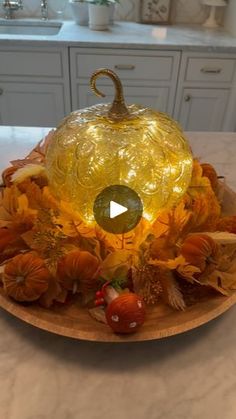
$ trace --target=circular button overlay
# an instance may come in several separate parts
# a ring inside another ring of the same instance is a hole
[[[129,232],[136,227],[142,217],[143,209],[142,201],[136,192],[127,186],[119,185],[111,185],[103,190],[95,199],[93,210],[95,219],[98,225],[107,232],[115,234],[121,234]]]

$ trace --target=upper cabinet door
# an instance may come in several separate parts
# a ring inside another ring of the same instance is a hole
[[[65,114],[63,85],[58,84],[40,83],[0,82],[0,122],[2,125],[29,126],[37,126],[52,127],[56,126]]]
[[[183,89],[182,98],[179,111],[178,119],[184,130],[191,131],[219,131],[223,130],[223,125],[229,94],[229,89],[224,89],[187,88]]]

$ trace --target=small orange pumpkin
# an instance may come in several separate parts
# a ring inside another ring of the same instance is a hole
[[[219,221],[216,227],[218,231],[225,231],[236,234],[236,216],[229,216],[225,217],[222,217]]]
[[[206,267],[210,264],[216,264],[216,260],[219,252],[219,246],[212,238],[205,234],[194,234],[196,235],[191,235],[186,238],[181,247],[181,253],[185,259],[188,263],[199,268],[201,273],[205,271]]]
[[[63,288],[76,292],[81,292],[85,294],[96,287],[95,279],[95,276],[98,270],[99,266],[99,260],[94,256],[90,253],[86,251],[74,250],[59,259],[57,269],[57,277]]]
[[[218,179],[217,174],[214,168],[211,164],[207,163],[203,163],[202,165],[201,163],[202,171],[202,176],[207,177],[209,180],[211,184],[213,191],[217,191],[218,185]]]
[[[3,282],[4,288],[8,296],[9,296],[20,302],[33,301],[37,300],[47,289],[51,276],[44,263],[43,259],[30,253],[22,254],[16,256],[5,265],[3,276]]]

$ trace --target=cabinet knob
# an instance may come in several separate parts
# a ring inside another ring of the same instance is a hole
[[[184,100],[186,101],[184,102],[189,102],[191,99],[191,95],[185,95]]]
[[[0,95],[3,95],[4,91],[1,87],[0,90]]]

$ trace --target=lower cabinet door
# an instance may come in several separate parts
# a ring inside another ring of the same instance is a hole
[[[229,96],[229,89],[217,89],[185,88],[183,91],[182,98],[178,115],[178,119],[184,130],[191,131],[219,131],[223,130],[223,123]]]
[[[149,87],[123,86],[125,100],[127,104],[134,104],[141,105],[145,107],[148,107],[164,112],[172,113],[172,104],[170,105],[168,100],[169,98],[169,87]],[[77,85],[77,94],[73,101],[73,109],[75,110],[80,108],[88,107],[100,103],[105,103],[112,102],[114,98],[115,92],[114,87],[109,86],[105,85],[103,87],[100,83],[98,89],[106,95],[105,98],[98,97],[92,92],[88,85]]]
[[[3,125],[26,126],[35,126],[52,127],[56,126],[65,115],[64,96],[64,92],[63,85],[58,84],[13,82],[0,82],[0,123]]]

